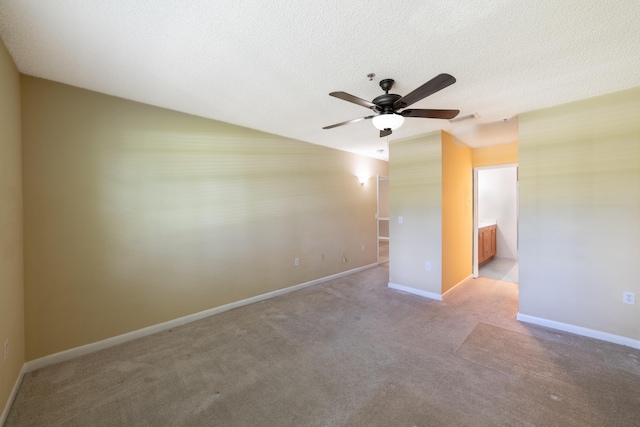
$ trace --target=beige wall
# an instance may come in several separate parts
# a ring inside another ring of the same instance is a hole
[[[478,167],[511,164],[518,164],[518,141],[507,144],[503,144],[485,147],[476,148],[472,149],[472,159],[473,167]]]
[[[364,169],[371,176],[388,174],[388,163],[210,120],[148,106],[39,79],[22,76],[24,157],[26,326],[27,360],[64,350],[221,305],[370,264],[376,263],[376,182],[371,179],[362,187],[355,174]],[[294,267],[294,257],[300,257],[300,266]]]
[[[390,144],[389,176],[390,196],[390,248],[389,281],[395,284],[440,295],[442,290],[442,155],[441,132],[436,132],[427,135]],[[425,269],[425,262],[431,262],[431,272]],[[403,216],[403,224],[398,223],[398,216]]]
[[[18,72],[2,41],[0,41],[0,415],[3,410],[24,363],[24,298],[23,271],[22,179],[21,129],[20,118],[20,81]],[[9,358],[4,362],[3,345],[9,339]]]
[[[442,292],[444,293],[469,276],[472,272],[473,219],[472,200],[472,150],[455,137],[446,132],[442,132],[442,274]]]
[[[640,256],[640,87],[630,90],[520,115],[519,123],[520,207],[520,313],[527,315],[588,328],[634,339],[640,339],[640,300],[634,305],[623,304],[623,291],[632,291],[640,298],[640,282],[637,278],[637,266]]]

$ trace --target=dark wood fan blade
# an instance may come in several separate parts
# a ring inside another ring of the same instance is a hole
[[[431,118],[442,119],[451,119],[455,117],[459,114],[460,110],[451,110],[429,109],[408,109],[403,111],[399,114],[405,117]]]
[[[368,101],[349,94],[345,92],[339,91],[337,92],[331,92],[329,95],[337,98],[363,106],[367,108],[375,108],[376,105]]]
[[[375,116],[368,116],[366,117],[358,118],[339,123],[328,126],[323,127],[323,129],[329,129],[341,126],[348,124],[359,122],[365,120],[371,119]]]
[[[416,102],[445,88],[456,82],[455,78],[448,74],[444,73],[440,74],[416,89],[398,100],[394,103],[393,108],[398,109],[404,108],[411,105]]]
[[[380,136],[381,138],[392,134],[392,130],[387,128],[388,129],[380,130]]]

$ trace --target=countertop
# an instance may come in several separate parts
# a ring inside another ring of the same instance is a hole
[[[482,228],[494,225],[497,225],[497,221],[495,219],[491,220],[486,219],[482,219],[478,221],[478,228]]]

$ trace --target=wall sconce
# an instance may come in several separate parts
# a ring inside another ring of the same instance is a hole
[[[359,175],[358,177],[359,183],[360,181],[361,186],[364,186],[365,182],[369,179],[369,176]]]

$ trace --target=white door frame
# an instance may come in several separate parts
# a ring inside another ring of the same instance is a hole
[[[375,215],[376,223],[376,227],[377,231],[376,236],[377,263],[380,264],[380,254],[379,250],[380,246],[380,223],[379,219],[380,205],[380,197],[379,193],[380,185],[380,181],[383,180],[389,181],[389,176],[377,175],[376,178],[376,211]]]
[[[478,219],[478,171],[481,170],[514,167],[518,170],[518,163],[512,163],[510,164],[496,165],[476,167],[473,168],[473,234],[472,238],[473,250],[473,259],[472,276],[474,279],[478,277]],[[516,183],[517,187],[516,194],[516,224],[519,220],[519,174],[517,173]],[[517,242],[519,242],[519,230],[518,228],[517,237]],[[516,249],[516,253],[518,253],[518,246]]]

